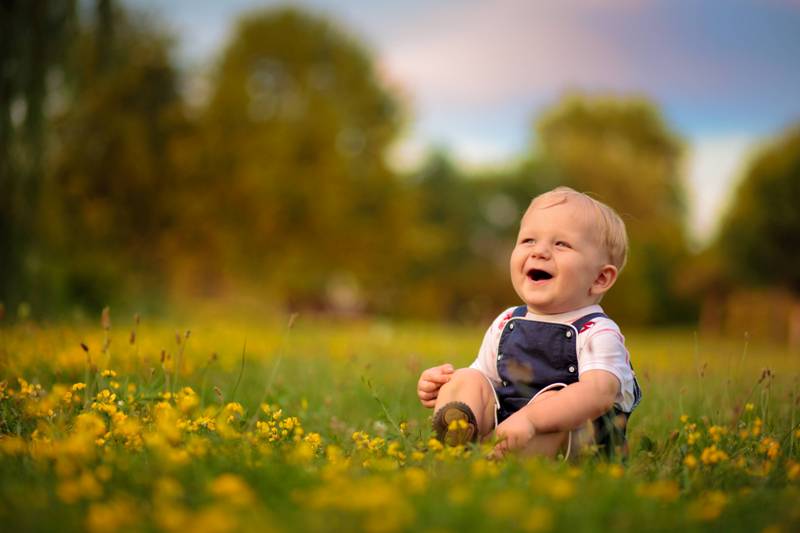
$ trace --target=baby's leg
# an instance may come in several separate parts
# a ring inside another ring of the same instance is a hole
[[[544,433],[536,434],[525,448],[525,453],[555,457],[560,450],[566,446],[569,441],[569,432],[557,432],[553,433]],[[548,390],[535,397],[530,403],[536,403],[550,397],[555,394],[559,394],[557,390]]]
[[[469,368],[463,368],[456,371],[448,383],[442,386],[439,392],[434,409],[434,413],[450,402],[461,402],[469,406],[476,418],[479,436],[484,436],[493,431],[495,422],[495,397],[494,392],[486,377],[477,370]]]

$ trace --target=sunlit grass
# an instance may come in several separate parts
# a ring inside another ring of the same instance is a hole
[[[714,339],[688,331],[629,332],[627,342],[646,397],[630,422],[631,455],[626,463],[608,463],[588,456],[574,463],[517,457],[499,463],[485,459],[489,448],[445,448],[431,438],[426,411],[416,403],[414,388],[420,369],[445,361],[464,366],[471,361],[483,334],[480,327],[404,324],[375,320],[341,320],[201,317],[186,323],[127,319],[76,325],[19,324],[0,328],[0,416],[0,468],[0,519],[16,530],[244,530],[363,529],[371,531],[512,529],[526,531],[622,529],[759,531],[772,525],[789,532],[800,526],[798,440],[798,354],[750,339]]]

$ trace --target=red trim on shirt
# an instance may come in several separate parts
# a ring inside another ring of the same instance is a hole
[[[503,329],[505,325],[513,316],[513,308],[512,310],[508,312],[503,316],[498,324],[498,330],[503,330]]]

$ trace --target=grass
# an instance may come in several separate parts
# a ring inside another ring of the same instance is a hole
[[[432,531],[502,529],[525,531],[663,530],[792,531],[800,527],[800,453],[797,446],[799,354],[752,339],[707,338],[689,331],[629,331],[627,341],[645,395],[629,426],[631,454],[626,463],[608,463],[589,456],[577,462],[515,457],[501,462],[486,461],[486,448],[444,448],[430,439],[429,414],[415,399],[415,383],[422,368],[447,361],[459,366],[470,364],[482,337],[481,328],[397,323],[377,320],[343,321],[299,318],[295,322],[203,316],[185,324],[131,320],[78,325],[21,323],[0,328],[0,482],[0,520],[14,531],[85,530],[305,530]]]

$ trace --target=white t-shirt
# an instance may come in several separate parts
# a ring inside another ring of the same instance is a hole
[[[634,373],[631,366],[629,354],[624,344],[624,338],[615,322],[605,317],[598,317],[590,320],[578,332],[576,343],[579,376],[588,370],[604,370],[617,377],[620,383],[620,391],[615,400],[615,406],[626,412],[630,412],[634,406],[635,398]],[[516,307],[512,307],[501,313],[492,323],[485,335],[476,359],[470,366],[484,374],[497,388],[501,382],[497,367],[497,356],[500,337],[507,321],[511,319]],[[554,323],[571,324],[580,318],[589,314],[603,311],[599,305],[594,305],[555,315],[540,315],[528,312],[524,319]]]

